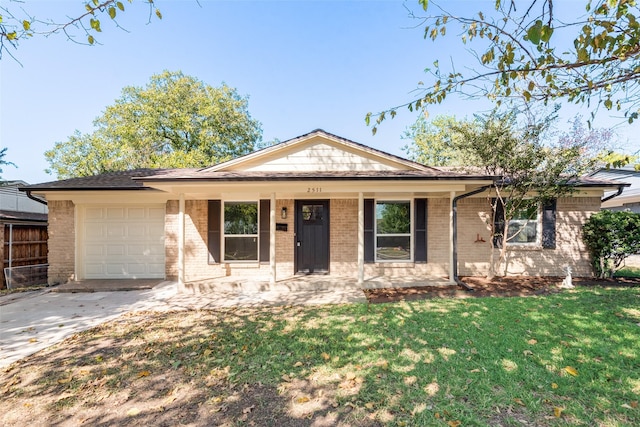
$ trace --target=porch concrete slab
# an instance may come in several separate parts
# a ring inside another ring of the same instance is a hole
[[[338,292],[342,290],[403,287],[430,286],[451,286],[447,278],[436,277],[420,278],[412,276],[398,277],[378,276],[366,278],[362,286],[358,285],[356,279],[351,277],[328,275],[300,275],[276,281],[272,286],[268,281],[248,278],[228,277],[220,277],[206,280],[190,282],[185,284],[186,291],[195,294],[204,294],[224,292],[236,293],[273,292],[324,291]]]
[[[418,287],[429,286],[440,287],[451,286],[452,284],[447,278],[435,277],[421,278],[412,276],[396,277],[377,276],[366,279],[362,287],[364,289],[400,288],[407,287]]]

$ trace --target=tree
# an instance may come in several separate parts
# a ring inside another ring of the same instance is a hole
[[[627,211],[612,212],[607,210],[603,210],[591,216],[583,227],[583,238],[592,256],[593,266],[599,278],[613,277],[614,273],[623,266],[624,260],[629,256],[640,252],[640,214]]]
[[[18,167],[13,163],[5,160],[6,153],[8,148],[6,147],[1,149],[0,150],[0,173],[1,175],[3,171],[2,167],[7,166],[11,166]],[[0,176],[0,183],[1,183],[5,182],[3,181]]]
[[[19,42],[23,41],[35,36],[48,36],[63,32],[68,39],[80,43],[86,43],[91,45],[96,43],[96,35],[102,31],[100,19],[108,18],[117,24],[117,15],[125,11],[124,1],[114,0],[92,0],[84,2],[84,7],[80,8],[74,13],[66,14],[62,22],[57,22],[51,19],[47,20],[37,19],[30,14],[20,1],[11,0],[10,3],[19,3],[19,5],[0,5],[0,60],[7,51],[11,57],[12,55],[8,48],[17,49]],[[160,20],[163,16],[152,0],[140,0],[140,2],[149,4],[149,21],[154,13]],[[86,36],[86,42],[77,40],[77,32]],[[133,0],[127,0],[128,3],[133,3]]]
[[[518,122],[518,115],[514,110],[506,113],[495,110],[488,114],[475,116],[473,120],[458,121],[449,117],[439,122],[449,126],[446,149],[449,154],[447,165],[458,166],[488,175],[500,177],[492,186],[488,199],[491,207],[492,248],[500,248],[500,255],[496,260],[494,250],[490,251],[490,276],[504,274],[507,268],[507,243],[521,239],[526,240],[531,229],[528,225],[528,220],[532,224],[542,206],[554,199],[573,192],[576,178],[594,166],[595,158],[583,154],[592,150],[593,138],[563,135],[553,144],[549,143],[550,133],[556,117],[553,113],[542,119]],[[407,149],[419,155],[422,146],[417,144]],[[518,222],[520,227],[513,230],[509,229],[511,222]],[[448,130],[443,128],[437,132],[443,134]],[[505,271],[499,270],[501,264]],[[432,150],[427,143],[427,150]]]
[[[47,173],[55,173],[59,179],[77,176],[87,176],[111,171],[144,168],[202,167],[228,160],[253,151],[262,134],[260,123],[252,118],[247,109],[248,101],[233,89],[224,84],[219,87],[213,87],[181,72],[165,72],[153,76],[145,87],[125,87],[114,105],[108,106],[100,117],[94,120],[95,131],[87,135],[76,131],[67,141],[56,142],[54,148],[44,153],[50,165]]]
[[[495,10],[481,11],[474,15],[460,16],[449,12],[434,2],[419,0],[425,11],[436,11],[431,15],[422,18],[425,29],[423,37],[435,40],[456,33],[464,45],[469,47],[470,56],[477,62],[477,66],[454,67],[443,69],[437,59],[430,70],[431,82],[423,86],[419,97],[399,106],[377,114],[373,130],[388,116],[394,117],[399,108],[406,107],[412,111],[428,105],[441,103],[452,93],[472,97],[486,97],[498,106],[505,101],[539,101],[545,104],[559,99],[592,107],[592,119],[599,106],[621,112],[631,124],[638,117],[640,104],[640,43],[640,22],[638,18],[638,9],[634,0],[584,0],[585,12],[583,16],[558,16],[554,0],[495,0]],[[373,116],[370,112],[365,118],[368,124]]]
[[[451,131],[458,123],[457,119],[453,116],[446,116],[442,115],[434,117],[433,120],[428,120],[425,115],[420,115],[414,124],[409,127],[403,134],[403,138],[412,141],[402,148],[407,154],[408,158],[417,162],[432,166],[460,166],[465,164],[464,160],[461,156],[461,151],[455,148],[460,144],[455,139],[460,137],[460,134]]]

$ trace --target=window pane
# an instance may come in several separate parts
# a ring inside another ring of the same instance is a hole
[[[376,212],[377,234],[399,234],[410,233],[410,202],[377,202],[376,207]]]
[[[537,243],[537,220],[513,220],[509,222],[508,234],[507,237],[509,243]]]
[[[410,236],[377,236],[377,245],[376,252],[378,260],[411,260]]]
[[[533,204],[529,203],[529,205],[521,208],[515,211],[513,217],[514,220],[536,220],[538,215],[538,208],[537,204]]]
[[[226,202],[224,208],[224,234],[231,234],[241,235],[245,234],[254,235],[258,233],[258,207],[257,203],[234,202]]]
[[[225,247],[224,260],[251,260],[256,261],[258,257],[257,256],[258,246],[257,241],[258,241],[257,237],[225,237]]]
[[[323,221],[323,205],[308,205],[306,204],[302,206],[302,216],[304,221],[307,222],[311,221],[312,222],[319,221]]]
[[[537,203],[529,203],[514,212],[513,218],[509,223],[507,238],[508,243],[514,243],[518,244],[529,243],[536,243],[538,234],[538,219],[539,211]]]

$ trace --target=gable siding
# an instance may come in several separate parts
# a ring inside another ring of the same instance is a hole
[[[253,162],[229,169],[236,170],[270,172],[306,172],[349,171],[387,171],[408,169],[381,160],[352,152],[324,143],[302,147],[297,150],[280,155],[276,153],[272,159],[263,159],[259,162]]]

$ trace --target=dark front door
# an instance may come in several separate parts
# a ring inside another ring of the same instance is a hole
[[[312,273],[326,273],[329,269],[329,202],[326,200],[316,200],[312,201],[304,200],[297,200],[295,208],[296,212],[296,231],[295,235],[296,263],[296,272],[309,274]]]

